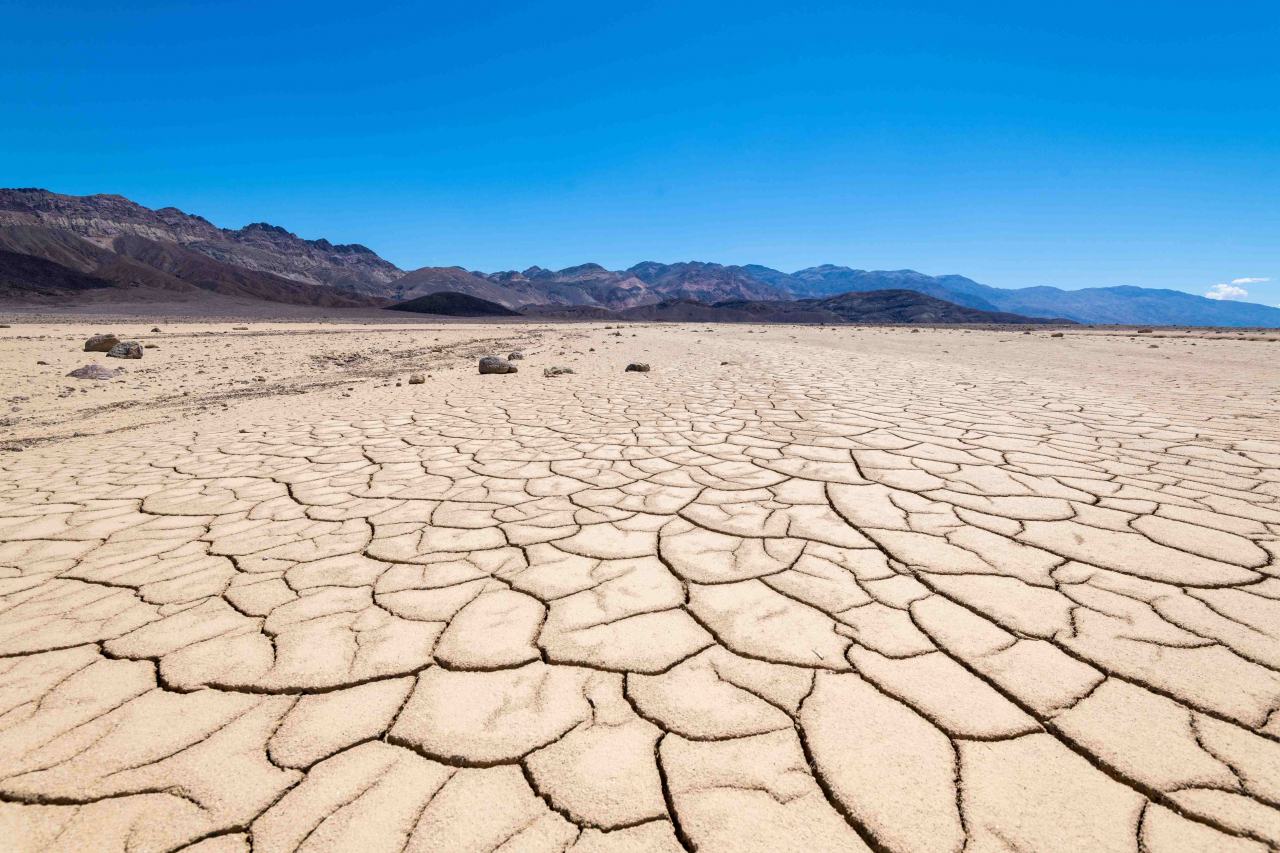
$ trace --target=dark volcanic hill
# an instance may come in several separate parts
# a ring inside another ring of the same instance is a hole
[[[105,248],[118,236],[133,235],[160,242],[175,243],[228,264],[310,284],[334,286],[374,295],[387,295],[386,285],[403,275],[401,270],[366,247],[357,244],[335,245],[324,239],[305,240],[280,227],[258,222],[237,230],[218,228],[201,216],[188,214],[172,207],[152,210],[118,195],[69,196],[40,189],[0,189],[0,226],[30,226],[58,229],[72,233]]]
[[[442,291],[422,296],[409,301],[387,306],[387,310],[448,316],[474,317],[520,316],[519,312],[513,311],[497,303],[462,293]]]
[[[624,310],[616,315],[619,319],[639,321],[718,323],[840,323],[846,322],[841,316],[794,301],[761,302],[746,300],[730,300],[707,304],[693,299],[681,298]]]
[[[86,274],[47,260],[29,255],[0,250],[0,298],[20,298],[28,295],[53,296],[90,290],[116,287],[114,283],[105,279]]]
[[[442,292],[463,293],[514,309],[532,301],[545,301],[535,290],[528,288],[509,287],[485,277],[471,273],[460,267],[424,267],[410,272],[390,285],[392,296],[398,300],[411,300],[421,296]]]
[[[1075,321],[1062,319],[1031,317],[1012,313],[985,311],[959,305],[911,290],[878,290],[865,292],[849,292],[819,300],[802,300],[800,304],[808,304],[815,308],[837,314],[849,322],[872,323],[928,323],[945,324],[962,323],[1019,324],[1071,323]]]
[[[886,290],[860,293],[847,293],[825,298],[781,301],[725,300],[710,304],[687,298],[679,298],[612,312],[593,307],[591,319],[673,322],[809,323],[979,324],[1004,325],[1074,323],[1070,320],[1037,318],[1002,312],[988,312],[957,305],[910,290]],[[580,318],[581,307],[538,306],[527,313],[535,316]]]

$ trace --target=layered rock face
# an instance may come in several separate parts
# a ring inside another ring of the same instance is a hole
[[[219,228],[202,217],[171,207],[152,210],[116,194],[72,196],[32,188],[28,189],[0,189],[0,226],[30,226],[68,231],[109,250],[117,236],[137,236],[164,243],[177,243],[220,261],[251,270],[267,272],[299,282],[336,286],[380,296],[390,292],[385,286],[405,273],[366,247],[357,244],[335,245],[324,239],[305,240],[281,227],[258,222],[237,230]]]

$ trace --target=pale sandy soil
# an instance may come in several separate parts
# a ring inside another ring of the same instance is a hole
[[[19,851],[568,851],[890,851],[894,853],[1267,851],[1280,841],[1280,343],[1207,333],[1050,332],[700,326],[500,325],[178,324],[144,322],[21,324],[0,331],[0,377],[6,408],[0,451],[0,849]],[[133,362],[78,351],[94,330],[160,346]],[[524,351],[517,375],[478,376],[477,355]],[[111,382],[64,378],[85,362],[128,369]],[[575,375],[543,378],[552,363],[574,367]],[[623,373],[629,360],[651,363],[650,374]]]

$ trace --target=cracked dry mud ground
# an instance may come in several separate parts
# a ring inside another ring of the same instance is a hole
[[[531,368],[514,377],[455,375],[417,393],[375,389],[350,400],[271,399],[207,421],[52,444],[0,459],[0,846],[13,851],[407,851],[894,851],[1259,851],[1280,849],[1280,432],[1273,409],[1226,415],[1226,392],[1200,381],[1163,400],[1125,369],[1074,384],[1038,379],[1054,368],[832,350],[807,342],[763,346],[741,333],[698,342],[690,331],[652,330],[654,373],[625,375],[611,349],[563,379],[545,380]]]

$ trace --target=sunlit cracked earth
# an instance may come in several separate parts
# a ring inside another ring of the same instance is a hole
[[[921,353],[834,350],[816,336],[767,348],[740,331],[695,343],[694,331],[646,329],[653,373],[623,374],[624,355],[584,356],[575,375],[544,380],[534,352],[517,376],[442,375],[426,386],[274,401],[204,420],[51,444],[0,460],[0,848],[18,851],[388,851],[863,851],[1264,851],[1280,845],[1280,431],[1274,407],[1224,415],[1225,391],[1254,388],[1236,375],[1155,395],[1136,367],[1050,383],[1044,355],[1008,362],[923,349],[942,331],[910,339]],[[1076,347],[1039,336],[1015,347]]]

